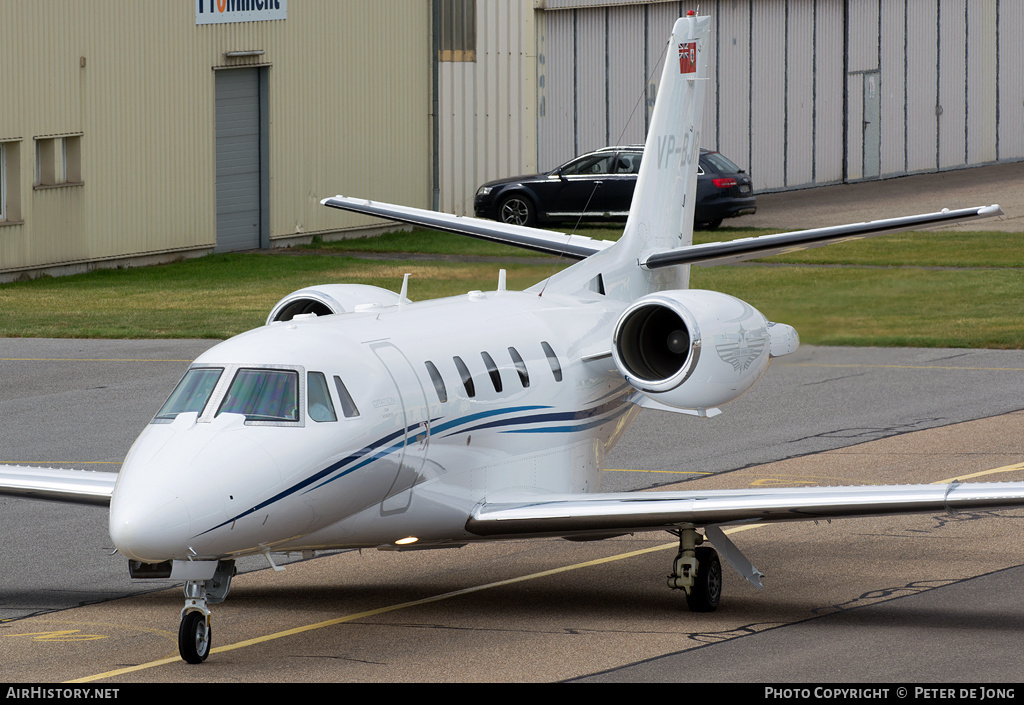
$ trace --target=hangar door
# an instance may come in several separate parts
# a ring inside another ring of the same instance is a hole
[[[266,143],[265,133],[266,92],[265,69],[248,68],[244,69],[221,70],[215,71],[216,111],[216,252],[255,249],[268,244],[264,232],[265,227]]]

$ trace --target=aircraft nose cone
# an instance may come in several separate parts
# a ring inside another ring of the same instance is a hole
[[[114,544],[120,553],[129,559],[147,562],[159,562],[187,556],[190,527],[189,515],[185,503],[178,497],[168,498],[168,494],[161,493],[142,497],[134,497],[112,504],[109,523],[109,531]]]

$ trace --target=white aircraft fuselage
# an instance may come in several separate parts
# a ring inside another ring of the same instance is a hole
[[[573,297],[493,290],[440,300],[375,307],[368,311],[274,323],[218,344],[195,361],[191,368],[224,370],[203,412],[182,413],[166,423],[157,418],[141,434],[126,458],[111,502],[110,533],[120,553],[137,561],[204,560],[273,551],[380,546],[413,536],[419,545],[476,540],[464,527],[474,506],[507,490],[573,494],[597,490],[604,457],[638,413],[635,390],[624,382],[608,354],[613,327],[626,305],[600,296]],[[297,421],[246,423],[244,415],[216,412],[236,369],[291,370],[298,382]],[[309,412],[308,372],[342,380],[359,413],[347,418],[339,408],[331,421],[315,421]],[[455,357],[471,372],[469,389],[463,381]],[[438,390],[426,363],[436,368],[442,387]]]

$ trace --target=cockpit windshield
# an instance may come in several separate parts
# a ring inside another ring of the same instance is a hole
[[[184,376],[156,416],[156,419],[172,420],[180,413],[195,412],[201,415],[223,371],[221,368],[191,368]]]
[[[298,373],[291,370],[261,369],[243,369],[238,371],[217,413],[231,413],[244,414],[247,421],[299,422],[298,392]]]

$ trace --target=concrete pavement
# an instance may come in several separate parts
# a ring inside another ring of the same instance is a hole
[[[950,209],[999,204],[1005,213],[1002,217],[982,220],[968,226],[947,226],[953,228],[1010,232],[1024,232],[1024,161],[888,179],[773,193],[758,194],[758,213],[726,223],[743,227],[798,229],[821,227]]]

